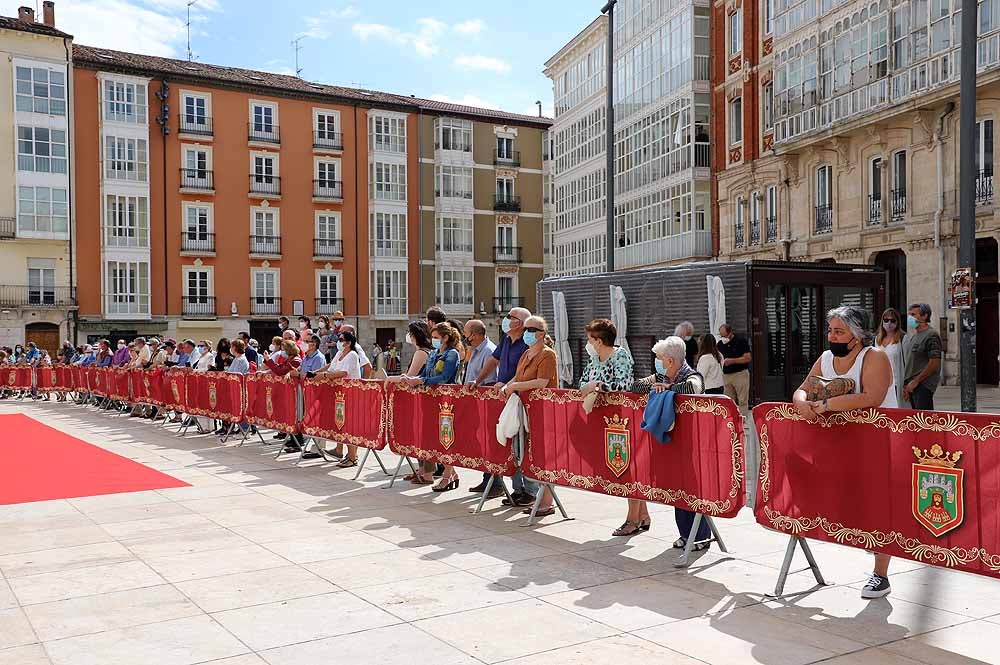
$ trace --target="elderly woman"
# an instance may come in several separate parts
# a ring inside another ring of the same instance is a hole
[[[872,408],[894,408],[898,406],[890,362],[884,351],[868,345],[867,313],[857,306],[842,306],[829,311],[827,315],[829,348],[815,362],[809,374],[793,396],[793,403],[798,412],[810,422],[825,412]],[[874,570],[862,591],[862,597],[868,599],[884,597],[891,591],[888,577],[889,555],[876,554]]]
[[[625,348],[616,346],[617,330],[614,324],[608,319],[594,319],[585,328],[588,340],[587,349],[590,359],[583,371],[580,386],[581,393],[584,397],[596,391],[611,392],[628,390],[633,380],[633,359]]]
[[[686,362],[687,345],[684,339],[675,335],[659,341],[652,347],[652,352],[655,356],[655,370],[654,374],[634,382],[631,387],[632,392],[644,394],[669,390],[679,394],[700,394],[704,392],[704,378]],[[641,530],[646,531],[650,528],[651,522],[645,501],[629,499],[629,511],[626,521],[613,535],[630,536]],[[680,537],[674,543],[674,548],[685,548],[696,513],[675,507],[674,514]],[[696,543],[692,548],[693,552],[708,549],[709,543],[705,542],[709,536],[709,528],[707,522],[703,521],[696,536]]]

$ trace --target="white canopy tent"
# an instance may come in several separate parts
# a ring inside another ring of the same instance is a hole
[[[721,325],[727,323],[725,289],[720,277],[710,275],[707,276],[708,298],[708,308],[709,326],[710,332],[719,338],[718,330]]]
[[[617,330],[617,337],[616,344],[625,349],[631,357],[631,352],[626,339],[627,333],[627,323],[626,300],[622,287],[610,285],[611,319]]]
[[[554,337],[556,345],[558,378],[562,386],[571,386],[573,382],[573,360],[568,338],[568,319],[564,294],[560,291],[554,291],[552,295],[554,316]]]

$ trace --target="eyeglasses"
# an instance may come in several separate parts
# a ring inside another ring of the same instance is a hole
[[[533,327],[526,327],[524,331],[529,332],[536,333],[545,332],[545,330],[541,328]]]

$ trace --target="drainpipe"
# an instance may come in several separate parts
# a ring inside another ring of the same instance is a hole
[[[944,248],[941,243],[941,221],[945,206],[943,136],[946,118],[955,110],[955,102],[949,102],[942,113],[938,116],[938,120],[932,140],[935,144],[937,171],[937,203],[933,217],[934,237],[934,246],[938,250],[940,311],[944,312],[945,304],[945,259]]]
[[[76,212],[74,196],[74,180],[75,176],[74,161],[75,134],[74,121],[75,115],[73,107],[73,77],[71,67],[72,60],[69,44],[69,38],[64,37],[63,40],[66,57],[67,122],[68,150],[68,189],[67,200],[69,207],[68,225],[69,241],[69,279],[70,295],[73,302],[73,307],[69,314],[67,337],[75,347],[77,341],[76,334],[78,327],[78,295],[76,291],[75,266],[74,231],[76,216]]]

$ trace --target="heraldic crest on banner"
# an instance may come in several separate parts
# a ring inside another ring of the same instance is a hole
[[[217,390],[216,383],[213,381],[208,384],[208,397],[210,408],[214,410],[217,405]]]
[[[273,386],[265,386],[265,403],[266,413],[269,419],[273,414],[272,387]]]
[[[630,461],[630,433],[628,429],[629,418],[621,418],[617,413],[611,417],[604,416],[605,424],[606,464],[616,477],[621,477],[628,468]]]
[[[455,442],[454,423],[454,406],[447,402],[442,402],[440,406],[439,415],[439,443],[447,450]]]
[[[142,374],[144,388],[145,386],[146,395],[151,395],[151,385],[148,373],[144,372]]]
[[[912,514],[917,521],[935,536],[939,537],[961,525],[964,518],[964,470],[956,467],[963,452],[948,453],[938,444],[933,444],[929,452],[913,446],[912,449],[918,461],[912,465]]]
[[[172,392],[176,404],[181,404],[181,398],[177,379],[174,379],[170,381]]]
[[[10,386],[14,386],[16,382],[17,375],[15,370],[10,370],[8,373],[8,383]]]
[[[338,430],[342,430],[346,423],[346,395],[342,390],[335,393],[335,424]]]

